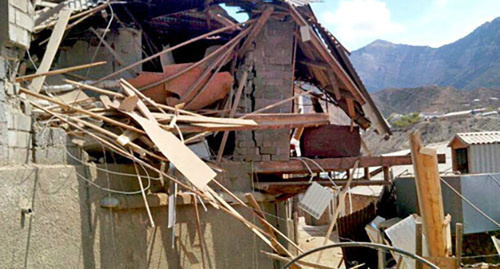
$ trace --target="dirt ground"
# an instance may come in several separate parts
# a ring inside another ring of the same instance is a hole
[[[305,219],[301,216],[299,219],[299,247],[306,251],[312,249],[319,247],[323,245],[324,237],[326,233],[328,226],[310,226],[305,223]],[[343,264],[339,266],[341,262],[342,258],[342,253],[340,248],[331,249],[325,250],[321,256],[321,260],[317,262],[317,259],[320,253],[315,253],[303,259],[306,261],[316,263],[334,268],[346,268]],[[336,232],[334,231],[330,237],[328,243],[329,244],[335,243],[339,242],[338,237]],[[313,268],[311,267],[304,267],[302,268]]]

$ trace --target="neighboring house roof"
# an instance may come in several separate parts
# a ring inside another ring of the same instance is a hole
[[[457,139],[461,142],[467,145],[493,144],[500,143],[500,131],[495,131],[491,132],[477,132],[461,133],[457,133],[448,145],[450,147]]]

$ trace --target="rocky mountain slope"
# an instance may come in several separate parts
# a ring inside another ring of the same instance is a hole
[[[452,86],[458,89],[464,89],[468,90],[480,88],[500,88],[500,17],[492,21],[484,24],[465,37],[453,43],[437,48],[433,48],[426,46],[415,46],[395,44],[382,40],[378,40],[360,49],[353,52],[350,58],[368,90],[372,92],[387,88],[399,88],[418,87],[424,85]]]
[[[388,141],[383,141],[382,137],[370,131],[363,134],[363,138],[372,154],[376,155],[386,153],[407,149],[409,148],[407,132],[418,130],[420,133],[424,144],[435,143],[445,141],[449,141],[456,133],[463,132],[494,131],[498,131],[500,124],[500,118],[497,114],[496,116],[477,118],[471,118],[463,120],[459,122],[443,121],[423,121],[407,128],[403,129],[394,129],[393,134]]]
[[[486,107],[497,108],[500,104],[500,87],[495,89],[488,89],[484,88],[468,91],[463,91],[448,87],[429,86],[427,87],[422,87],[398,89],[388,89],[379,91],[371,94],[374,101],[384,116],[388,117],[392,113],[406,114],[414,112],[438,112],[445,113],[463,110]]]

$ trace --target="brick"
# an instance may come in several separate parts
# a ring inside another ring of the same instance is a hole
[[[276,79],[291,80],[291,79],[293,75],[291,71],[283,71],[279,69],[271,69],[271,70],[259,72],[256,75],[259,77],[270,79]]]
[[[261,160],[264,161],[270,161],[271,159],[271,155],[261,155]]]
[[[273,143],[271,140],[267,139],[265,140],[264,140],[262,144],[264,148],[265,147],[272,147]]]
[[[261,147],[260,150],[261,154],[275,154],[277,153],[277,149],[273,147]]]
[[[283,155],[283,154],[281,155],[271,155],[271,160],[276,161],[285,161],[289,160],[289,156],[287,155]]]

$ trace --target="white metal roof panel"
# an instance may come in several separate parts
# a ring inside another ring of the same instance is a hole
[[[479,132],[461,133],[457,133],[455,137],[459,139],[466,144],[470,145],[489,144],[493,144],[500,143],[500,131],[494,131],[490,132]]]

